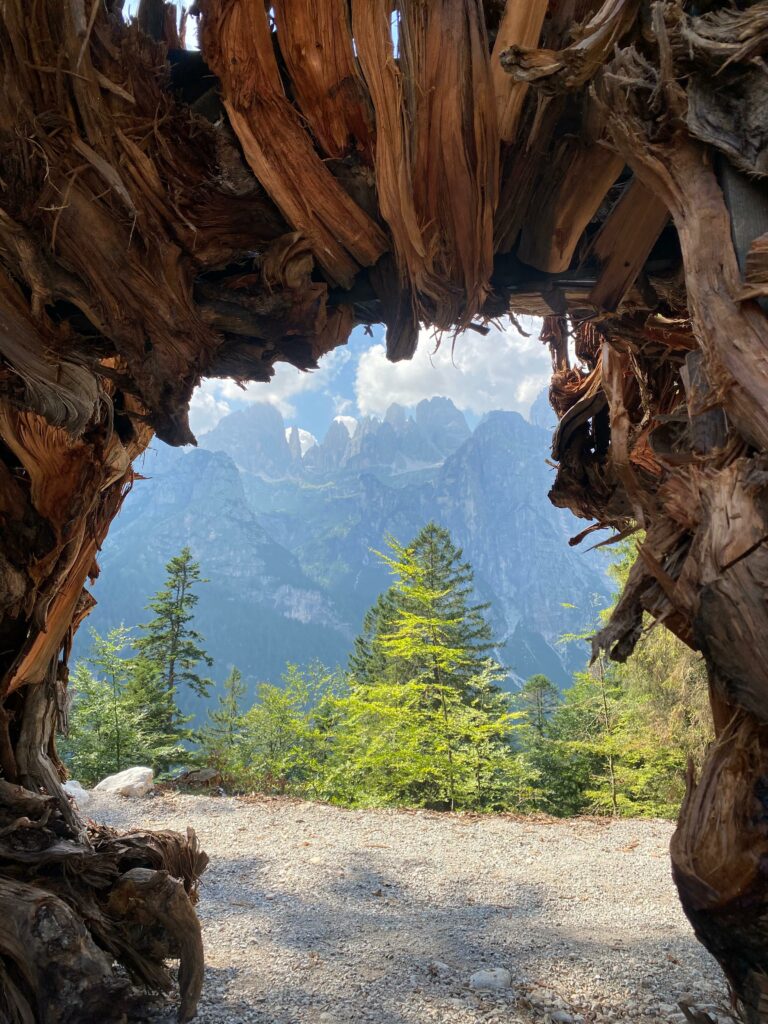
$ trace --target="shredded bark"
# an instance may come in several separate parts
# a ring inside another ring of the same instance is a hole
[[[271,6],[239,0],[197,0],[201,52],[184,50],[185,25],[162,0],[142,0],[137,21],[128,24],[119,4],[7,0],[0,9],[0,810],[1,1013],[15,1023],[119,1018],[134,997],[110,969],[113,957],[149,989],[167,988],[166,958],[182,955],[180,1019],[192,1018],[203,962],[191,904],[205,860],[192,836],[90,832],[64,794],[54,734],[66,725],[67,662],[74,632],[94,603],[83,584],[97,574],[98,549],[134,478],[131,465],[155,434],[170,444],[189,444],[188,401],[203,377],[268,382],[279,360],[309,372],[358,325],[385,324],[390,359],[411,358],[424,327],[454,333],[507,314],[544,316],[542,339],[552,349],[555,475],[550,499],[589,521],[577,540],[609,526],[615,539],[647,531],[628,586],[594,645],[622,661],[629,656],[649,614],[705,655],[718,740],[685,805],[671,854],[684,906],[702,939],[724,966],[749,1023],[768,1020],[764,811],[768,713],[768,491],[767,197],[765,189],[768,94],[766,4],[688,6],[677,0],[482,3],[478,0],[278,0]],[[61,942],[39,943],[40,920]],[[60,983],[67,970],[76,981],[65,999]]]

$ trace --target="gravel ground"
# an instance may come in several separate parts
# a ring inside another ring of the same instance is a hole
[[[290,800],[259,801],[167,794],[139,800],[97,798],[86,813],[115,827],[195,828],[212,861],[202,883],[199,908],[207,956],[206,982],[198,1018],[201,1024],[422,1024],[474,1024],[589,1021],[684,1022],[679,1001],[709,1011],[709,1020],[728,1019],[725,986],[716,964],[698,943],[679,908],[670,874],[667,848],[673,825],[665,821],[540,821],[399,811],[352,811]],[[496,967],[510,972],[509,984],[498,991],[475,991],[469,986],[472,973]]]

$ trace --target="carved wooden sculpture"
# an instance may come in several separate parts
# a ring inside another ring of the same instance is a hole
[[[192,834],[117,834],[85,824],[63,793],[54,734],[66,724],[67,661],[73,634],[93,603],[83,584],[96,575],[98,549],[133,480],[131,464],[155,434],[168,444],[189,444],[188,401],[202,376],[267,381],[278,359],[309,371],[358,324],[385,323],[390,359],[411,357],[421,323],[451,332],[509,312],[542,314],[553,357],[552,401],[560,419],[552,446],[559,468],[551,500],[604,527],[646,529],[646,542],[613,619],[594,641],[620,660],[630,653],[648,611],[706,656],[717,737],[700,780],[692,779],[671,851],[675,878],[695,931],[723,966],[749,1022],[768,1020],[768,330],[768,150],[768,3],[605,0],[274,0],[197,0],[201,52],[186,51],[173,4],[142,0],[137,21],[128,23],[119,0],[3,0],[0,7],[0,1016],[17,1024],[121,1020],[135,998],[113,960],[151,990],[170,985],[163,959],[180,955],[181,1021],[192,1018],[202,979],[202,947],[191,901],[206,861]]]

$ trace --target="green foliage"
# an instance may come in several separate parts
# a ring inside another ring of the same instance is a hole
[[[485,616],[489,605],[473,603],[474,585],[471,566],[462,560],[462,551],[454,545],[447,530],[430,521],[409,545],[402,546],[392,538],[387,542],[392,555],[376,554],[388,566],[396,581],[391,589],[389,611],[381,617],[381,627],[373,643],[375,650],[377,643],[400,679],[421,674],[444,675],[455,689],[467,692],[471,680],[480,675],[491,652],[498,647]]]
[[[184,754],[175,736],[167,734],[159,724],[151,704],[146,703],[136,685],[136,661],[125,655],[130,648],[130,631],[122,626],[109,632],[106,638],[93,631],[90,657],[77,665],[71,683],[72,704],[69,711],[67,736],[60,745],[60,753],[71,774],[88,787],[106,776],[135,765],[149,765],[157,770],[170,761],[178,760]]]
[[[445,530],[430,522],[407,547],[389,540],[390,555],[379,555],[394,575],[394,584],[369,612],[350,661],[350,692],[344,703],[334,759],[337,768],[332,798],[341,802],[380,805],[404,804],[444,808],[498,806],[514,763],[510,740],[516,717],[497,684],[506,673],[487,656],[495,645],[484,614],[486,606],[473,603],[473,573]]]
[[[266,792],[291,792],[319,799],[327,795],[327,777],[340,715],[339,706],[344,697],[345,681],[340,673],[330,671],[316,661],[303,671],[297,665],[288,665],[280,687],[264,682],[258,687],[256,701],[240,720],[240,732],[233,753],[231,767],[240,787]]]
[[[208,710],[206,722],[197,737],[202,758],[209,765],[217,769],[225,782],[232,779],[236,771],[238,749],[243,737],[244,727],[242,702],[248,690],[237,667],[233,667],[222,685],[222,691],[217,698],[217,703],[213,708]]]
[[[702,659],[669,632],[646,619],[643,633],[632,656],[623,664],[610,663],[601,655],[589,671],[576,674],[573,685],[564,695],[563,702],[549,718],[548,733],[538,744],[528,744],[521,756],[532,763],[529,773],[534,779],[530,800],[536,806],[558,815],[585,813],[640,816],[675,816],[685,790],[686,765],[689,759],[700,766],[711,736],[706,677]],[[609,572],[619,587],[623,587],[637,553],[637,539],[630,539],[617,546],[617,557]]]
[[[512,696],[501,689],[507,673],[489,656],[497,646],[485,616],[486,606],[474,602],[473,574],[446,530],[430,522],[408,546],[389,540],[389,552],[380,556],[392,572],[393,584],[367,613],[345,674],[315,663],[305,668],[288,664],[280,685],[262,682],[249,709],[244,707],[247,689],[239,671],[233,667],[198,733],[192,733],[175,703],[179,685],[205,694],[210,683],[196,672],[200,663],[211,665],[193,623],[196,585],[204,582],[188,548],[169,562],[166,586],[148,603],[156,616],[133,642],[123,626],[103,638],[95,634],[91,655],[74,671],[69,736],[61,748],[71,771],[86,784],[133,764],[147,763],[159,771],[195,758],[217,768],[230,789],[296,794],[350,806],[419,806],[440,809],[537,811],[554,814],[675,815],[684,792],[686,764],[701,764],[711,733],[706,681],[701,660],[670,633],[649,623],[633,654],[623,666],[599,657],[589,669],[575,674],[572,686],[562,694],[545,675],[535,674]],[[621,544],[611,574],[623,586],[636,554],[636,541]]]
[[[553,714],[561,703],[561,695],[557,687],[543,674],[535,674],[525,682],[515,700],[515,704],[524,715],[525,724],[535,737],[541,738],[549,733],[551,720]]]
[[[164,690],[173,694],[180,685],[187,685],[198,695],[207,696],[211,683],[209,679],[202,678],[195,670],[201,662],[210,667],[212,662],[202,646],[204,638],[191,626],[198,597],[193,589],[196,584],[209,582],[201,577],[199,564],[194,560],[190,548],[184,547],[179,555],[172,558],[166,565],[167,577],[164,587],[149,600],[147,608],[155,612],[155,618],[139,627],[142,633],[133,643],[138,654],[158,669]]]

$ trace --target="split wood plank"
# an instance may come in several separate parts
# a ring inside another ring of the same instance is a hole
[[[669,211],[662,201],[636,177],[627,186],[590,245],[582,263],[596,262],[600,269],[598,278],[589,296],[589,301],[599,308],[612,311],[616,310],[634,283],[659,236],[669,220]]]
[[[385,233],[343,189],[314,148],[298,112],[286,97],[273,47],[267,10],[260,5],[251,5],[242,0],[226,4],[219,0],[211,0],[205,5],[201,41],[204,56],[221,81],[224,106],[251,170],[286,218],[289,224],[308,239],[315,257],[332,283],[349,288],[360,267],[373,265],[389,247]]]
[[[492,83],[496,101],[499,136],[502,142],[514,142],[523,105],[528,88],[528,83],[515,81],[502,67],[500,57],[502,52],[513,46],[524,48],[533,48],[538,44],[549,0],[507,0],[492,53],[491,62]]]
[[[274,7],[278,42],[297,101],[320,145],[330,157],[342,158],[354,148],[370,166],[373,162],[373,115],[371,105],[355,59],[348,0],[275,0]]]
[[[532,200],[531,209],[536,215],[529,216],[524,225],[518,255],[523,262],[542,271],[553,273],[561,272],[569,268],[578,242],[584,230],[624,167],[624,160],[597,143],[585,145],[577,140],[566,139],[559,147],[544,174]]]

